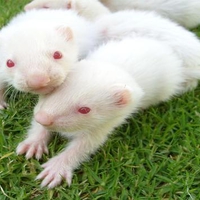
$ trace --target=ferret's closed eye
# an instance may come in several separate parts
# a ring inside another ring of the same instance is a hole
[[[90,112],[92,110],[88,107],[82,107],[78,109],[78,112],[82,114],[86,114]]]
[[[8,59],[6,64],[7,66],[7,67],[11,68],[15,66],[15,63],[10,59]]]
[[[53,58],[56,59],[61,59],[62,57],[62,53],[58,51],[55,51],[53,55]]]

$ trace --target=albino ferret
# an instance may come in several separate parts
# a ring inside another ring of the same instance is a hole
[[[102,32],[102,36],[104,40],[115,39],[121,39],[128,36],[129,37],[146,36],[163,41],[170,45],[178,55],[184,62],[184,66],[188,67],[197,68],[198,74],[193,73],[193,77],[197,77],[199,80],[200,54],[200,44],[199,40],[195,35],[195,34],[188,31],[169,20],[161,16],[154,12],[138,10],[127,10],[114,13],[108,13],[108,10],[103,10],[103,4],[96,0],[57,0],[59,1],[51,0],[34,0],[24,8],[27,9],[47,7],[48,8],[58,8],[62,7],[69,8],[76,11],[78,14],[90,19],[93,19],[96,26],[99,31],[97,32]],[[186,21],[198,21],[200,24],[200,12],[198,12],[200,7],[200,1],[194,0],[186,0],[184,5],[182,0],[168,0],[170,1],[157,0],[145,2],[145,0],[139,1],[135,0],[131,1],[102,0],[107,5],[113,5],[113,7],[122,8],[122,11],[128,5],[139,8],[141,6],[155,8],[155,11],[158,7],[163,11],[165,6],[167,11],[172,12],[177,17],[179,16],[179,12],[174,12],[175,9],[183,11],[183,17],[179,17],[186,23]],[[190,89],[197,86],[197,81],[193,79],[186,89]],[[195,16],[192,17],[187,17],[186,10]],[[96,10],[100,10],[99,11],[95,16]]]
[[[42,94],[50,92],[56,87],[62,83],[71,69],[71,65],[79,59],[85,57],[90,50],[100,43],[99,39],[100,39],[93,24],[82,17],[78,16],[74,11],[56,10],[32,10],[27,12],[21,13],[15,17],[4,27],[0,30],[0,109],[6,106],[3,96],[4,89],[7,85],[11,85],[20,91],[36,93],[37,94]]]
[[[70,140],[68,146],[59,154],[51,159],[46,163],[41,166],[45,169],[37,176],[37,179],[43,179],[41,186],[48,186],[48,188],[52,188],[60,184],[64,178],[70,186],[72,178],[73,171],[105,142],[115,127],[121,125],[131,114],[135,113],[141,108],[147,108],[147,107],[169,99],[175,95],[182,93],[188,78],[187,70],[183,65],[182,60],[174,53],[173,49],[164,43],[153,39],[140,37],[133,39],[126,39],[119,41],[111,41],[90,54],[86,59],[76,63],[63,84],[58,87],[50,94],[40,96],[39,101],[34,111],[34,118],[25,140],[18,145],[17,150],[17,154],[26,154],[27,159],[33,157],[40,159],[43,153],[48,153],[47,145],[50,139],[50,131],[54,131],[59,132]]]
[[[93,23],[88,21],[74,12],[69,10],[62,10],[41,9],[37,10],[33,10],[22,13],[17,16],[6,26],[0,32],[0,109],[6,105],[3,96],[3,91],[6,85],[11,85],[21,91],[39,94],[46,94],[52,91],[64,81],[68,74],[72,69],[74,63],[79,59],[83,58],[100,44],[113,39],[118,40],[128,37],[133,37],[144,36],[162,41],[169,45],[182,61],[184,66],[187,67],[191,77],[187,82],[185,89],[186,90],[196,87],[198,78],[200,77],[199,71],[200,63],[200,42],[194,33],[187,30],[173,22],[160,16],[154,12],[140,11],[123,11],[115,13],[107,13],[98,17]]]
[[[200,63],[200,42],[196,35],[173,22],[167,19],[162,17],[154,12],[141,11],[137,10],[131,10],[121,11],[114,13],[106,13],[108,12],[101,9],[102,13],[100,16],[98,11],[97,16],[94,22],[95,29],[100,35],[101,41],[107,41],[111,39],[115,39],[119,40],[124,38],[128,36],[129,37],[147,36],[148,37],[157,39],[164,42],[168,45],[172,47],[173,49],[182,60],[185,67],[188,67],[188,71],[191,71],[191,81],[186,83],[188,83],[185,90],[194,88],[197,84],[200,77],[199,71]],[[97,1],[93,0],[90,2],[87,0],[78,0],[76,1],[70,1],[71,8],[78,12],[82,12],[90,14],[91,9],[92,11],[97,10],[103,6]],[[93,18],[95,15],[95,11],[92,14]],[[93,10],[94,6],[96,8]],[[192,70],[189,68],[193,68]]]
[[[80,14],[86,17],[92,18],[95,14],[98,15],[103,11],[107,12],[106,7],[113,11],[113,12],[121,10],[135,9],[147,11],[155,11],[161,15],[174,21],[187,28],[194,28],[200,24],[200,0],[99,0],[99,2],[96,0],[34,0],[25,6],[25,11],[34,8],[55,8],[53,9],[61,8],[74,9],[78,10]],[[98,5],[101,1],[102,6]]]

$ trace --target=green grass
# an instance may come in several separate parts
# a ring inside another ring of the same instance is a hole
[[[128,120],[128,123],[118,128],[105,144],[89,161],[84,163],[79,169],[75,171],[72,184],[70,189],[65,182],[60,186],[54,189],[50,190],[40,188],[40,182],[34,180],[36,176],[41,170],[40,164],[46,161],[63,149],[68,142],[56,136],[49,146],[50,152],[49,156],[44,156],[40,162],[34,159],[27,160],[22,156],[17,156],[15,150],[18,143],[23,140],[31,119],[32,110],[37,98],[34,96],[26,94],[17,94],[9,93],[8,98],[10,106],[8,109],[0,113],[0,200],[29,200],[33,199],[40,200],[48,199],[71,200],[98,200],[143,200],[162,200],[170,199],[175,200],[187,200],[200,199],[200,192],[199,190],[200,180],[200,94],[200,86],[197,89],[182,96],[139,113],[132,118]],[[5,25],[13,15],[20,12],[28,0],[0,0],[0,26]],[[200,35],[200,30],[196,29],[195,32]]]

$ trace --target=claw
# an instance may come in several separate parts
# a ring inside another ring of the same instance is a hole
[[[46,143],[43,141],[37,141],[39,140],[34,141],[27,138],[28,139],[26,139],[18,145],[17,149],[16,151],[18,155],[26,154],[26,159],[30,159],[30,158],[34,157],[38,160],[40,160],[43,154],[44,153],[48,154],[48,149]]]
[[[42,166],[44,169],[36,178],[36,180],[42,180],[41,187],[46,187],[46,186],[50,189],[55,187],[61,184],[62,180],[65,179],[69,186],[71,185],[72,177],[72,171],[66,163],[64,162],[63,161],[62,157],[56,156],[48,161],[48,162],[42,165]]]

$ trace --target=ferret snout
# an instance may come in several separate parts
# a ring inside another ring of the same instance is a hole
[[[39,74],[33,74],[35,75],[30,75],[28,78],[28,79],[27,83],[28,87],[35,89],[37,89],[47,86],[50,81],[50,79],[47,75]]]
[[[44,111],[40,111],[36,113],[35,116],[34,115],[36,121],[40,124],[45,126],[49,126],[53,124],[53,117],[45,112]]]

